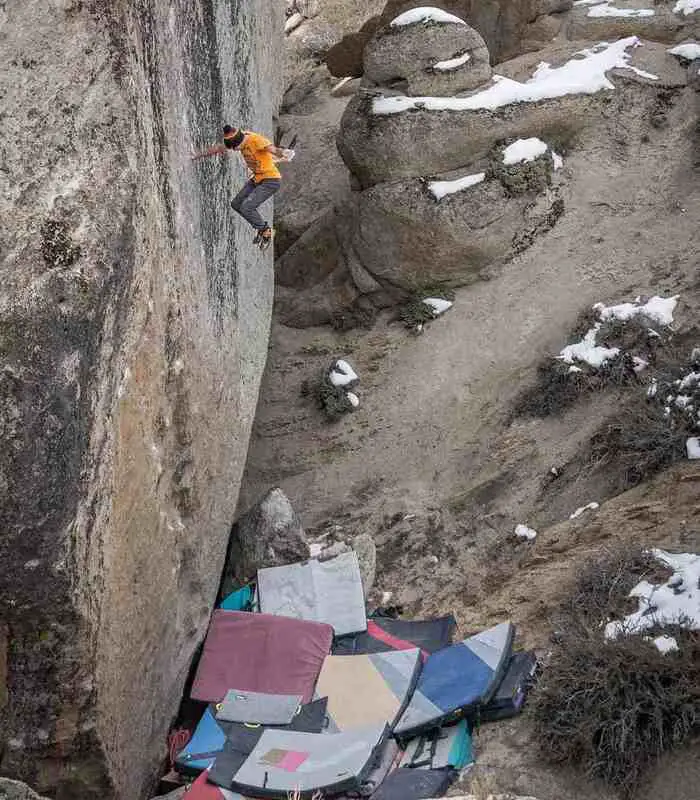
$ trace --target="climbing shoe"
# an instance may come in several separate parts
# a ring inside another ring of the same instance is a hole
[[[257,237],[259,246],[261,250],[266,250],[270,245],[272,241],[274,233],[273,228],[268,227],[258,232],[258,237]]]

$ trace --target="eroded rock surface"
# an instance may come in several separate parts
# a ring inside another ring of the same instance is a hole
[[[236,159],[190,162],[190,152],[214,141],[224,121],[239,122],[272,134],[276,30],[281,37],[283,7],[273,0],[243,0],[232,19],[228,2],[168,4],[11,0],[0,7],[2,127],[0,186],[0,317],[0,509],[0,773],[23,779],[59,800],[138,800],[147,794],[166,753],[166,734],[177,709],[193,653],[204,635],[221,574],[266,351],[272,292],[271,261],[252,247],[249,232],[228,207],[232,186],[245,178]]]
[[[435,21],[428,23],[422,22],[394,27],[390,25],[383,28],[369,41],[364,51],[364,76],[367,82],[379,85],[387,85],[409,95],[428,95],[447,96],[474,88],[488,80],[491,75],[488,50],[481,36],[469,25]]]

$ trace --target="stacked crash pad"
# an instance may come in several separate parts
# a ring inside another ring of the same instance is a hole
[[[326,656],[317,683],[316,691],[319,696],[328,696],[328,710],[333,731],[349,730],[364,725],[383,723],[392,728],[401,715],[410,698],[420,671],[421,657],[418,648],[413,649],[367,655],[349,656]]]
[[[311,699],[316,681],[325,656],[329,653],[333,635],[332,626],[321,623],[246,612],[216,610],[213,615],[190,695],[193,699],[208,702],[221,702],[229,689],[235,689],[278,694],[300,694],[306,703]]]
[[[229,595],[214,613],[193,680],[191,699],[202,704],[201,716],[186,746],[175,756],[175,768],[186,777],[198,776],[186,796],[190,800],[233,800],[271,797],[284,800],[295,791],[308,798],[319,790],[326,797],[370,797],[374,800],[416,800],[443,795],[456,773],[472,761],[470,719],[483,718],[487,707],[497,714],[516,713],[520,706],[523,668],[512,654],[513,627],[507,622],[451,645],[455,622],[451,615],[433,620],[409,621],[377,615],[367,619],[356,554],[346,553],[328,562],[313,561],[259,570],[255,590],[248,586]]]
[[[265,613],[331,624],[337,637],[366,630],[367,624],[364,595],[357,556],[353,550],[328,561],[320,562],[314,559],[303,563],[258,570],[258,599],[261,611]]]

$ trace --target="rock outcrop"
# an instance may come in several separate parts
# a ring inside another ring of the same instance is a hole
[[[381,14],[368,20],[357,33],[347,35],[326,53],[326,62],[332,74],[340,77],[348,75],[359,76],[363,73],[363,50],[375,34],[403,11],[422,6],[436,6],[456,15],[478,31],[485,41],[491,54],[492,63],[499,63],[536,48],[538,44],[527,41],[533,38],[533,26],[538,26],[544,17],[572,9],[573,0],[485,0],[429,0],[389,0]],[[559,29],[561,20],[555,17],[550,22],[550,41]]]
[[[13,0],[1,4],[3,130],[0,181],[0,308],[0,426],[3,436],[0,466],[0,773],[23,779],[59,800],[138,800],[147,794],[166,753],[166,734],[176,712],[193,655],[204,634],[221,575],[267,346],[272,294],[271,262],[252,246],[247,228],[228,208],[232,186],[245,178],[236,159],[190,162],[190,153],[216,140],[223,121],[239,122],[272,134],[277,40],[281,40],[283,5],[272,0],[242,0],[234,16],[225,0],[193,4],[177,0],[167,4],[61,0]]]
[[[448,96],[477,87],[489,79],[491,75],[488,50],[483,39],[475,30],[464,24],[429,22],[396,27],[388,26],[380,30],[368,43],[364,50],[364,77],[372,84],[390,86],[394,89],[410,95],[427,95]]]
[[[48,798],[41,797],[24,783],[10,779],[0,778],[0,800],[48,800]]]
[[[308,559],[310,555],[308,545],[301,522],[287,497],[281,489],[276,488],[269,491],[255,506],[240,517],[233,527],[222,589],[225,594],[255,577],[258,569],[283,565]]]
[[[562,164],[561,155],[573,147],[614,146],[609,107],[617,95],[620,112],[631,124],[663,124],[664,107],[689,84],[687,71],[664,44],[629,37],[604,46],[552,43],[542,51],[501,64],[492,79],[484,41],[468,25],[437,17],[414,17],[382,27],[366,47],[363,83],[344,110],[337,142],[339,152],[352,175],[353,192],[312,224],[277,262],[276,300],[281,322],[291,326],[318,325],[349,316],[372,318],[367,306],[382,308],[405,296],[440,283],[456,286],[491,277],[497,269],[552,228],[565,210],[566,170],[557,171]],[[507,162],[509,146],[543,148]],[[434,64],[448,64],[451,75],[435,75]]]

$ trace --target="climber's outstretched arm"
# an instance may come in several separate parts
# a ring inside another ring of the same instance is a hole
[[[217,144],[200,153],[196,153],[191,156],[192,160],[195,160],[211,156],[228,154],[226,153],[231,152],[222,144]]]

